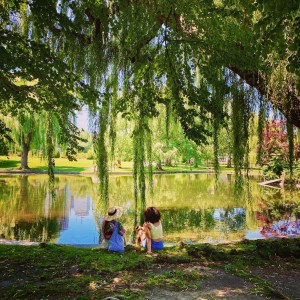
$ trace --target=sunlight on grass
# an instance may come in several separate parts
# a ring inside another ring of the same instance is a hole
[[[81,158],[76,161],[70,161],[66,158],[55,158],[55,172],[88,172],[86,173],[94,172],[94,167],[95,161]],[[182,163],[175,166],[163,166],[163,172],[195,172],[199,171],[204,172],[214,172],[213,167],[205,167],[201,166],[197,167],[188,165]],[[8,171],[18,169],[20,166],[21,156],[12,156],[8,157],[4,156],[0,156],[0,170],[4,171]],[[47,161],[38,157],[28,156],[28,164],[30,169],[40,171],[47,171]],[[121,161],[121,167],[117,167],[117,166],[113,164],[109,164],[109,171],[113,173],[131,173],[133,170],[133,162]],[[220,166],[220,171],[225,172],[233,172],[233,168],[228,168],[224,166]],[[251,169],[251,173],[259,173],[259,170]],[[155,172],[157,171],[155,168],[155,162],[152,170]]]
[[[76,160],[78,161],[70,161],[65,158],[55,158],[55,171],[76,172],[81,172],[87,170],[93,171],[93,160],[81,159]],[[0,156],[0,168],[9,170],[19,168],[20,164],[21,157],[15,156],[11,156],[8,158],[4,156]],[[47,161],[40,158],[36,157],[29,156],[28,160],[28,164],[30,169],[43,170],[47,171]]]

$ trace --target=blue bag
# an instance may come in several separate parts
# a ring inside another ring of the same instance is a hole
[[[124,241],[123,236],[119,234],[118,229],[119,225],[118,222],[115,222],[115,226],[111,237],[109,240],[108,250],[111,251],[115,252],[119,252],[123,253],[124,251]]]

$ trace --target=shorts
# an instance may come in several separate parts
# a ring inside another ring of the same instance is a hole
[[[151,248],[154,250],[162,250],[164,246],[164,245],[163,241],[159,241],[159,242],[152,240],[151,241]],[[141,244],[142,247],[146,248],[146,239],[144,239]]]
[[[155,250],[162,250],[164,246],[164,245],[163,241],[159,241],[159,242],[152,240],[151,241],[151,248]]]

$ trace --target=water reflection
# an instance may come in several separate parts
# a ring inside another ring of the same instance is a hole
[[[298,190],[284,191],[268,189],[257,185],[256,179],[252,178],[246,192],[239,198],[234,197],[234,181],[230,175],[220,174],[220,181],[216,187],[214,176],[209,174],[173,174],[154,176],[154,194],[147,196],[147,206],[152,205],[156,206],[161,210],[166,242],[173,242],[181,240],[188,242],[216,242],[238,240],[246,238],[262,238],[300,235],[300,203]],[[48,183],[48,177],[41,175],[30,175],[28,176],[0,176],[0,238],[36,241],[48,241],[61,244],[83,244],[96,245],[100,243],[102,239],[100,230],[102,219],[107,210],[108,206],[119,205],[124,208],[124,214],[121,221],[127,229],[129,236],[133,237],[135,222],[140,219],[141,210],[135,208],[133,197],[133,184],[131,176],[111,176],[110,181],[110,203],[103,203],[99,202],[98,184],[96,178],[85,176],[56,176],[53,189],[49,192]],[[251,198],[247,191],[251,190]]]
[[[97,225],[94,216],[94,204],[91,200],[90,196],[74,198],[73,194],[70,198],[66,197],[66,206],[64,210],[65,214],[62,220],[62,226],[59,238],[58,237],[57,243],[62,244],[99,244],[99,233]]]

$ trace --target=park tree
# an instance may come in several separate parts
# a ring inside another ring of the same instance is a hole
[[[0,113],[5,116],[10,115],[18,117],[24,127],[22,128],[23,132],[19,141],[23,148],[22,153],[22,168],[28,168],[27,159],[28,153],[35,128],[35,124],[33,115],[41,113],[43,111],[51,111],[52,115],[57,119],[60,125],[61,140],[67,145],[66,153],[69,158],[73,159],[80,140],[78,137],[79,131],[70,121],[68,114],[80,107],[80,91],[87,96],[95,95],[87,87],[80,78],[70,71],[67,65],[59,55],[50,49],[49,44],[34,36],[34,30],[28,27],[29,23],[27,21],[28,16],[26,2],[18,1],[1,1],[0,23],[1,37],[0,58]],[[52,140],[47,138],[46,142],[50,142]],[[1,138],[6,137],[2,133]],[[47,122],[43,121],[46,127]],[[47,148],[52,148],[49,144]],[[48,159],[49,162],[53,160]]]
[[[153,118],[151,126],[153,145],[153,157],[156,163],[156,170],[162,170],[162,163],[167,166],[172,166],[173,162],[189,163],[192,161],[192,165],[196,165],[199,164],[199,155],[197,151],[197,145],[185,136],[182,126],[168,101],[167,100],[169,95],[165,89],[162,95],[163,99],[163,103],[158,105],[157,109],[159,113],[157,117]]]
[[[21,153],[20,169],[29,169],[28,160],[29,151],[31,151],[42,158],[49,160],[50,166],[53,170],[53,160],[55,149],[59,147],[61,151],[65,151],[67,156],[72,160],[75,155],[74,148],[72,147],[68,150],[69,146],[68,142],[63,134],[62,126],[68,126],[68,124],[72,124],[74,126],[71,122],[63,124],[63,120],[57,118],[57,115],[41,110],[34,113],[28,113],[27,111],[20,109],[17,116],[7,115],[3,119],[10,133],[10,140],[13,141],[7,151],[7,155],[9,152]],[[83,136],[78,136],[75,140],[79,142],[75,149],[80,150],[84,149],[82,143],[87,140]],[[49,151],[51,151],[51,158],[48,157]],[[74,130],[78,130],[75,127]]]
[[[23,110],[19,114],[19,123],[20,123],[19,127],[20,131],[19,132],[20,136],[20,140],[19,141],[21,145],[22,150],[21,159],[21,164],[20,168],[23,169],[28,169],[28,156],[33,138],[35,124],[37,119],[33,116],[35,115],[30,115],[26,114]]]
[[[0,155],[8,155],[9,153],[9,149],[10,143],[12,143],[11,131],[8,127],[7,129],[6,125],[1,118],[0,121]]]
[[[218,134],[227,110],[222,101],[230,96],[232,101],[233,158],[236,174],[247,162],[250,117],[258,98],[254,96],[260,94],[286,117],[289,124],[300,127],[299,66],[299,1],[276,0],[272,2],[265,0],[251,1],[186,1],[151,1],[45,1],[41,0],[23,1],[1,1],[3,8],[1,14],[1,55],[1,99],[13,99],[8,102],[10,111],[21,103],[34,108],[43,107],[49,110],[66,106],[71,110],[78,105],[78,95],[91,106],[97,117],[97,147],[100,181],[107,183],[107,151],[104,140],[109,136],[113,137],[114,119],[119,111],[134,123],[133,133],[135,196],[145,199],[145,175],[144,160],[151,160],[151,137],[150,120],[158,114],[157,103],[168,102],[180,122],[186,137],[198,144],[204,144],[210,134],[214,138],[214,161],[217,168]],[[16,87],[14,83],[17,77],[38,81],[36,85]],[[14,23],[15,16],[22,21],[23,31]],[[165,99],[162,86],[166,86],[170,96]],[[51,97],[45,97],[44,90],[52,92]]]
[[[298,160],[300,157],[300,145],[296,140],[297,130],[293,130],[292,134],[295,141],[292,145],[293,145],[293,156],[291,159],[289,149],[290,145],[288,141],[289,136],[287,130],[287,125],[286,121],[280,119],[276,119],[267,122],[267,126],[263,131],[263,140],[261,156],[261,164],[265,165],[269,164],[271,160],[277,159],[280,164],[282,169],[286,166],[293,164],[293,159]]]

